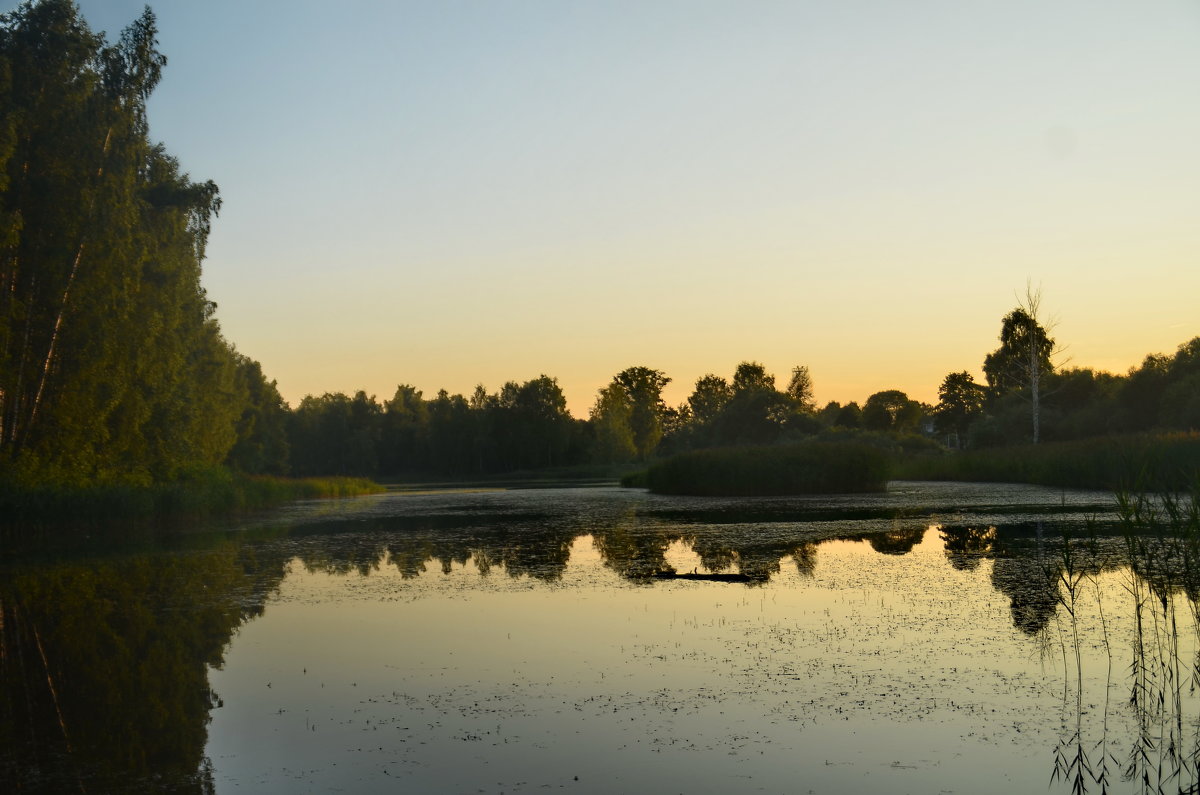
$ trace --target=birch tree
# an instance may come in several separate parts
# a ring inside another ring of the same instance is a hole
[[[985,357],[983,369],[993,396],[1009,392],[1028,390],[1028,397],[1031,407],[1032,438],[1034,445],[1040,441],[1042,383],[1045,377],[1054,371],[1053,359],[1062,352],[1040,321],[1041,303],[1041,290],[1027,286],[1025,296],[1018,301],[1018,306],[1003,318],[999,348]]]
[[[155,16],[148,8],[111,44],[89,30],[70,0],[39,0],[0,17],[0,167],[0,465],[31,473],[35,479],[87,482],[105,480],[146,481],[172,478],[193,465],[220,465],[233,443],[249,395],[245,381],[238,378],[236,353],[222,335],[200,280],[206,240],[221,202],[213,182],[193,182],[162,146],[151,141],[145,106],[167,60],[157,49]]]

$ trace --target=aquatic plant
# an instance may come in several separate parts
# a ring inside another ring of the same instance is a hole
[[[1128,709],[1136,729],[1124,762],[1113,753],[1108,735],[1109,704],[1108,693],[1112,679],[1112,651],[1097,575],[1099,567],[1080,568],[1077,555],[1081,552],[1100,558],[1094,531],[1086,548],[1064,532],[1059,558],[1059,599],[1069,623],[1070,647],[1074,655],[1074,674],[1066,682],[1075,688],[1074,724],[1055,748],[1051,781],[1067,780],[1073,793],[1085,793],[1093,783],[1104,794],[1110,789],[1109,764],[1123,768],[1123,778],[1142,793],[1193,792],[1200,790],[1200,729],[1187,713],[1186,699],[1200,686],[1200,658],[1185,659],[1181,647],[1200,649],[1200,613],[1197,606],[1200,541],[1200,488],[1189,494],[1121,492],[1117,495],[1118,512],[1128,564],[1124,589],[1130,598],[1131,624]],[[1109,658],[1101,735],[1089,754],[1084,736],[1084,679],[1077,611],[1088,579],[1094,584],[1104,648]],[[1191,626],[1179,620],[1178,607],[1186,600]]]

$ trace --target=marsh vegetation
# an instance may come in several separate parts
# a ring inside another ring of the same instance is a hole
[[[887,454],[872,446],[852,443],[810,442],[801,444],[760,448],[720,448],[680,454],[652,464],[641,482],[654,493],[721,496],[769,496],[807,494],[825,494],[882,491],[886,485],[888,466]]]

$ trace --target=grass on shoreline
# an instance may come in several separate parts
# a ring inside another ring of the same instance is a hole
[[[865,457],[852,465],[850,451],[865,446],[851,442],[821,442],[775,447],[718,448],[682,454],[651,464],[648,469],[623,476],[620,485],[673,494],[744,496],[873,490],[880,466],[885,470],[884,479],[1007,482],[1061,487],[1133,492],[1146,491],[1189,491],[1200,486],[1200,432],[1130,435],[935,454],[877,448],[869,463]],[[854,469],[858,466],[865,481],[857,482]],[[784,452],[808,449],[808,454]]]
[[[343,477],[306,478],[299,479],[234,474],[223,470],[207,470],[170,483],[147,485],[125,485],[121,484],[82,486],[48,485],[22,486],[0,483],[0,523],[9,525],[30,522],[62,522],[101,524],[117,521],[197,519],[265,508],[296,500],[355,496],[383,492],[383,487],[367,479]]]

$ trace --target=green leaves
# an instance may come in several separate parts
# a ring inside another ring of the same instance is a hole
[[[213,182],[193,183],[163,147],[148,141],[145,104],[167,60],[157,49],[155,20],[148,8],[111,46],[87,28],[72,2],[44,0],[23,6],[0,20],[0,77],[10,89],[0,94],[0,285],[0,463],[31,471],[35,479],[83,483],[167,479],[193,464],[220,464],[233,444],[248,398],[248,386],[238,380],[238,359],[211,316],[213,307],[200,286],[200,267],[212,221],[221,204]]]

